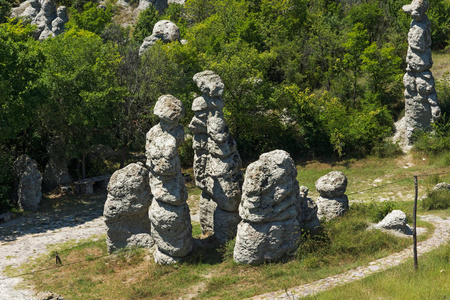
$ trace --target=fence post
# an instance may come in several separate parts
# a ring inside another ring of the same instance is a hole
[[[414,175],[415,189],[414,209],[413,210],[413,241],[414,247],[413,245],[414,257],[414,268],[417,272],[418,267],[417,248],[417,244],[416,225],[417,210],[418,190],[418,184],[417,175]]]

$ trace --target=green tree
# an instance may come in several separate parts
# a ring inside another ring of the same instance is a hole
[[[96,140],[104,136],[110,136],[117,116],[118,104],[122,99],[123,89],[115,83],[118,66],[120,59],[116,46],[110,43],[104,44],[100,37],[88,31],[71,29],[64,34],[43,42],[43,50],[46,57],[46,64],[42,74],[41,83],[48,91],[48,104],[41,110],[44,129],[48,134],[61,136],[66,142],[68,152],[82,157],[82,177],[85,177],[85,154]]]
[[[92,2],[88,2],[84,4],[82,12],[77,12],[76,10],[72,10],[70,18],[66,28],[70,28],[74,26],[78,27],[80,29],[86,30],[97,34],[101,34],[107,25],[111,24],[113,14],[113,10],[111,5],[107,5],[106,9],[98,8],[96,3]]]
[[[159,17],[158,13],[153,5],[149,5],[145,10],[141,11],[139,15],[138,22],[134,28],[135,28],[133,35],[134,40],[140,43],[142,43],[144,39],[152,34],[153,28],[155,24],[159,21]]]

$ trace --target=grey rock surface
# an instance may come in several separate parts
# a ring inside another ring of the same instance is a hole
[[[396,131],[393,140],[398,143],[405,151],[411,148],[414,133],[420,130],[425,131],[431,130],[431,124],[440,118],[441,113],[436,92],[434,87],[435,83],[433,76],[430,70],[433,64],[431,53],[431,23],[426,14],[429,4],[427,0],[413,0],[411,4],[403,6],[403,10],[413,18],[408,35],[408,43],[409,45],[406,58],[406,73],[403,79],[405,87],[405,116],[394,124]]]
[[[16,176],[17,190],[17,198],[19,207],[24,210],[31,211],[35,211],[38,209],[42,196],[41,190],[42,178],[41,173],[39,172],[37,164],[35,160],[31,159],[28,155],[25,154],[20,156],[15,160],[14,165],[14,172]]]
[[[194,75],[193,79],[202,93],[202,96],[195,98],[192,105],[194,116],[188,127],[194,132],[193,142],[194,156],[194,173],[196,185],[202,190],[202,197],[200,203],[200,221],[203,235],[208,236],[213,234],[219,242],[223,242],[236,236],[237,225],[240,219],[238,210],[241,199],[243,176],[241,170],[242,163],[234,139],[229,135],[228,128],[225,122],[223,112],[224,105],[222,97],[224,85],[220,77],[212,71],[207,70]]]
[[[47,148],[47,152],[49,156],[49,159],[45,167],[43,177],[42,188],[46,191],[51,191],[61,186],[65,186],[71,184],[71,179],[69,174],[67,162],[65,157],[63,148],[62,141],[54,140],[56,141],[51,142]]]
[[[317,212],[317,216],[319,220],[330,220],[343,215],[349,208],[349,204],[347,195],[343,195],[335,198],[326,198],[319,196],[316,202],[317,208],[318,208]]]
[[[433,189],[433,191],[439,190],[443,190],[447,189],[450,190],[450,184],[445,182],[440,182],[442,183],[438,183]]]
[[[343,172],[337,171],[331,171],[317,180],[315,184],[316,189],[322,197],[328,198],[339,197],[345,194],[347,183],[347,179]]]
[[[148,170],[141,163],[132,163],[122,169],[116,171],[112,175],[108,185],[108,194],[104,209],[105,222],[107,226],[107,244],[109,253],[128,246],[137,246],[149,248],[155,243],[150,235],[151,227],[148,212],[152,199],[149,183],[148,174]]]
[[[139,53],[140,56],[150,47],[154,45],[158,40],[162,41],[164,43],[168,43],[180,40],[180,32],[178,26],[170,20],[161,20],[155,24],[151,35],[145,38],[140,48]]]
[[[250,264],[259,264],[266,261],[275,260],[290,254],[297,249],[300,236],[300,225],[297,219],[298,214],[295,204],[300,201],[299,185],[296,179],[297,173],[294,162],[286,151],[280,150],[275,150],[261,155],[258,161],[254,162],[248,166],[243,186],[242,199],[239,209],[239,213],[242,220],[239,224],[234,251],[234,260],[239,263]]]
[[[375,228],[379,228],[393,230],[402,231],[400,232],[406,233],[409,229],[407,226],[407,217],[406,215],[403,211],[399,210],[394,210],[388,214],[384,219],[377,224],[376,223]]]
[[[163,264],[171,264],[177,262],[192,251],[192,230],[189,209],[186,203],[188,196],[181,169],[180,161],[177,150],[184,140],[184,134],[182,126],[177,124],[184,114],[184,109],[181,101],[170,95],[164,95],[159,98],[154,108],[154,114],[160,118],[160,123],[151,128],[146,137],[146,148],[147,166],[149,170],[149,181],[154,199],[149,214],[152,225],[151,232],[157,246],[157,250],[154,254],[155,263]]]
[[[309,189],[305,186],[300,186],[300,197],[299,201],[295,202],[295,206],[297,211],[297,219],[302,229],[308,230],[314,233],[318,231],[320,224],[318,217],[318,209],[317,205],[314,200],[308,197],[308,193]]]

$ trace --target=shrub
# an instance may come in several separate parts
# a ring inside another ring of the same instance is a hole
[[[5,212],[11,208],[10,197],[14,182],[12,167],[12,158],[0,150],[0,213]]]
[[[446,209],[450,207],[450,190],[448,189],[437,189],[439,190],[434,190],[428,193],[426,198],[422,201],[421,205],[423,209],[427,210],[442,209]]]

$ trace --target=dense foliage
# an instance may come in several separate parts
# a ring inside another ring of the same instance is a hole
[[[170,93],[184,101],[187,113],[182,124],[187,125],[193,115],[189,108],[198,91],[192,81],[194,73],[209,69],[220,75],[226,86],[224,97],[226,121],[243,157],[252,160],[263,152],[279,148],[287,150],[296,158],[355,156],[365,155],[387,143],[384,139],[392,134],[393,122],[400,117],[404,106],[402,80],[410,19],[400,8],[410,0],[393,1],[389,0],[332,1],[326,0],[187,0],[185,6],[171,4],[165,12],[158,12],[152,7],[141,12],[135,26],[125,28],[113,22],[114,13],[121,12],[111,2],[104,7],[97,7],[97,3],[83,0],[66,0],[57,2],[70,7],[70,21],[64,34],[40,43],[32,38],[33,28],[16,20],[5,22],[11,2],[7,0],[0,0],[0,99],[0,156],[1,170],[10,170],[12,159],[23,153],[29,153],[43,167],[47,161],[46,145],[55,137],[64,141],[66,157],[82,162],[94,145],[106,144],[121,152],[121,166],[125,163],[129,151],[143,151],[145,133],[156,122],[151,109],[159,95]],[[433,46],[436,51],[445,49],[450,41],[450,2],[443,0],[431,0],[429,15],[433,23]],[[160,19],[169,19],[177,23],[186,43],[156,44],[140,58],[138,52],[141,41],[151,33],[153,25]],[[11,186],[10,171],[1,171],[1,186]],[[439,89],[449,94],[449,82],[439,82]],[[435,125],[448,131],[446,122]],[[1,189],[0,198],[9,193]]]

